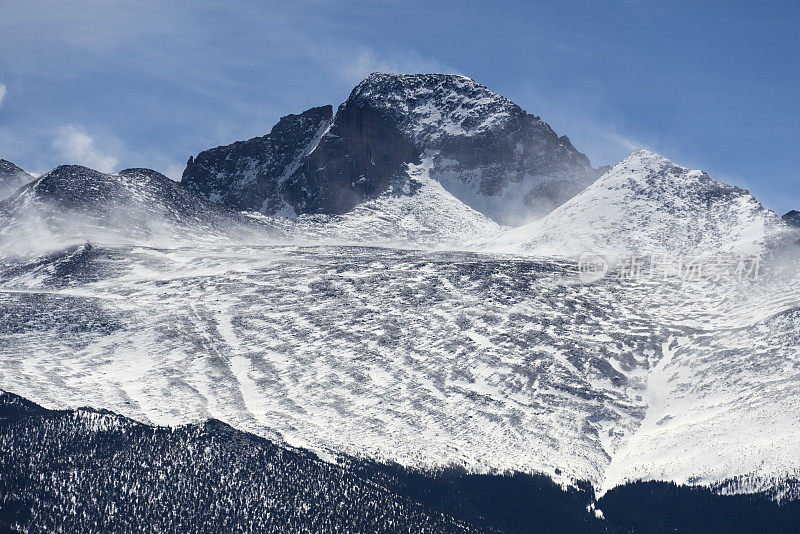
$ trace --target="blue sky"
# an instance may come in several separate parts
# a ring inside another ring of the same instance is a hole
[[[799,1],[532,1],[528,2],[298,1],[0,0],[0,156],[38,173],[61,163],[80,163],[104,170],[146,165],[178,178],[189,155],[206,148],[267,133],[280,116],[327,103],[338,105],[361,78],[373,71],[418,72],[454,72],[468,75],[549,122],[559,134],[565,133],[596,165],[616,163],[636,147],[647,147],[683,165],[705,170],[714,178],[748,188],[768,207],[780,213],[800,207],[800,173],[796,164],[800,139],[800,7]]]

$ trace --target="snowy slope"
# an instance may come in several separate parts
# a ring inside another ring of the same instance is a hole
[[[747,284],[715,284],[707,281],[693,284],[694,297],[682,303],[673,302],[662,309],[679,328],[662,346],[663,356],[649,372],[646,394],[648,411],[640,426],[613,455],[602,488],[608,489],[626,481],[639,479],[672,480],[679,483],[711,485],[723,492],[773,491],[777,497],[799,497],[797,480],[800,475],[800,295],[800,251],[794,250],[786,266],[767,261],[762,278]]]
[[[463,465],[475,471],[516,470],[545,473],[560,480],[602,480],[608,457],[605,430],[612,427],[619,437],[635,428],[646,407],[641,399],[652,336],[662,337],[661,328],[637,308],[614,311],[616,297],[600,287],[573,284],[569,265],[453,252],[430,253],[358,247],[287,247],[197,246],[168,249],[141,247],[68,251],[35,263],[7,263],[0,274],[0,323],[5,343],[0,344],[0,383],[31,398],[59,406],[102,405],[134,418],[159,424],[188,422],[213,417],[264,436],[281,436],[291,444],[328,453],[344,452],[419,466]]]
[[[443,188],[441,184],[429,177],[433,161],[426,159],[418,165],[410,164],[404,172],[393,179],[390,189],[375,199],[360,204],[350,212],[336,216],[301,216],[292,222],[273,220],[273,224],[282,225],[289,239],[320,243],[357,243],[374,245],[422,248],[464,248],[466,244],[498,234],[501,230],[501,226],[463,203]]]
[[[545,473],[560,481],[588,480],[601,489],[635,477],[713,484],[744,476],[763,482],[739,489],[767,488],[798,470],[800,363],[797,358],[800,278],[767,276],[752,287],[734,281],[618,280],[612,276],[596,284],[577,284],[572,262],[447,251],[425,252],[342,246],[313,247],[293,246],[198,245],[176,248],[130,247],[84,247],[32,260],[0,261],[0,383],[34,400],[60,406],[102,405],[136,419],[162,424],[217,418],[245,430],[330,454],[341,452],[429,467],[458,464],[479,472],[511,470]]]
[[[637,150],[582,192],[541,220],[510,230],[501,237],[499,248],[535,254],[569,256],[588,251],[609,255],[634,254],[701,254],[754,250],[770,236],[785,230],[786,226],[774,213],[766,209],[745,190],[713,181],[702,171],[683,168],[654,153],[644,150]]]

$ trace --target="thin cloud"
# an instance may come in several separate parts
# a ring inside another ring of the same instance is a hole
[[[642,139],[632,131],[627,122],[616,116],[613,109],[603,97],[601,92],[594,93],[576,89],[557,95],[545,95],[528,85],[518,90],[516,95],[506,95],[533,114],[541,116],[559,135],[566,134],[577,149],[589,157],[593,166],[614,165],[622,160],[633,151],[640,148],[653,149],[666,156],[672,153],[659,139]]]
[[[340,63],[341,67],[338,69],[338,73],[346,82],[357,83],[368,75],[374,72],[405,73],[441,73],[460,74],[455,70],[433,59],[424,57],[414,50],[402,51],[386,56],[382,56],[377,52],[368,48],[361,48],[354,53],[342,54],[346,59]]]
[[[173,163],[170,164],[164,169],[163,174],[174,181],[181,182],[182,174],[186,166],[185,164]]]
[[[631,152],[640,148],[647,148],[644,143],[636,141],[612,131],[604,131],[600,133],[610,142]]]
[[[0,83],[0,106],[2,106],[4,100],[7,93],[7,85],[3,83]]]
[[[81,127],[77,125],[68,125],[58,129],[52,143],[53,148],[57,151],[61,158],[66,163],[83,165],[104,172],[114,172],[119,162],[117,158],[103,152],[96,147],[94,139]]]

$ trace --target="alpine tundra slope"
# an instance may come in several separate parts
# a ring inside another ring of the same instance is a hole
[[[658,245],[659,250],[708,252],[705,242],[732,251],[745,241],[765,254],[759,279],[608,276],[594,284],[579,284],[573,260],[469,250],[425,250],[425,239],[413,249],[413,237],[457,232],[445,219],[438,225],[430,218],[453,211],[409,208],[416,198],[452,207],[457,200],[426,176],[427,167],[410,167],[418,183],[406,182],[344,215],[289,220],[229,212],[142,171],[105,175],[79,167],[57,168],[3,202],[3,238],[9,241],[32,209],[47,220],[83,214],[81,227],[47,226],[55,240],[61,230],[90,242],[45,252],[2,255],[2,383],[5,389],[56,407],[100,406],[147,423],[176,424],[216,418],[244,430],[313,449],[328,458],[344,453],[426,467],[461,465],[475,472],[512,471],[544,473],[567,485],[583,479],[604,490],[626,480],[653,479],[705,484],[738,491],[763,490],[796,476],[800,440],[798,336],[798,275],[791,262],[775,256],[788,227],[741,190],[721,186],[646,152],[637,152],[563,207],[563,232],[555,231],[548,217],[542,221],[553,235],[567,235],[579,212],[581,228],[603,228],[609,246],[617,246],[629,228],[610,233],[605,210],[577,210],[586,197],[593,207],[599,195],[609,207],[631,206],[633,216],[646,199],[660,227],[652,233],[643,218],[631,246]],[[159,241],[118,237],[142,212],[158,214]],[[483,242],[495,235],[500,244],[507,236],[483,216],[463,206],[469,232]],[[688,219],[704,221],[702,240],[664,231]],[[327,233],[338,241],[314,244],[312,236]],[[79,184],[92,184],[86,195],[74,195]],[[654,190],[645,186],[660,176],[664,182]],[[371,237],[364,227],[381,229]],[[206,238],[196,239],[199,224]]]

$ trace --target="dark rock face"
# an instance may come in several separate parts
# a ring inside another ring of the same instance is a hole
[[[268,135],[207,150],[190,159],[184,172],[181,183],[190,191],[201,194],[212,201],[244,210],[255,210],[274,214],[285,208],[285,201],[291,196],[287,188],[287,179],[301,164],[305,155],[312,150],[332,118],[332,106],[324,106],[310,109],[298,115],[284,116]]]
[[[800,227],[800,211],[795,210],[791,210],[782,216],[783,220],[790,225],[796,227]]]
[[[305,158],[302,165],[291,178],[287,192],[289,201],[297,213],[319,213],[338,214],[345,213],[364,200],[375,197],[387,189],[392,176],[400,172],[406,163],[416,162],[418,158],[417,150],[383,111],[351,103],[348,99],[339,109],[329,132],[324,135],[316,149]]]
[[[217,202],[267,213],[279,213],[286,202],[296,214],[318,213],[341,214],[387,190],[393,176],[405,173],[408,165],[425,165],[431,176],[464,203],[502,223],[510,223],[546,212],[578,192],[600,175],[585,156],[576,150],[566,136],[558,136],[546,123],[467,77],[452,75],[403,75],[374,73],[359,84],[333,117],[320,112],[331,108],[314,108],[298,116],[284,117],[268,136],[206,151],[190,161],[184,174],[183,185]],[[297,126],[305,116],[310,122]]]
[[[28,182],[32,181],[35,178],[19,167],[11,162],[0,158],[0,200],[7,198]]]

